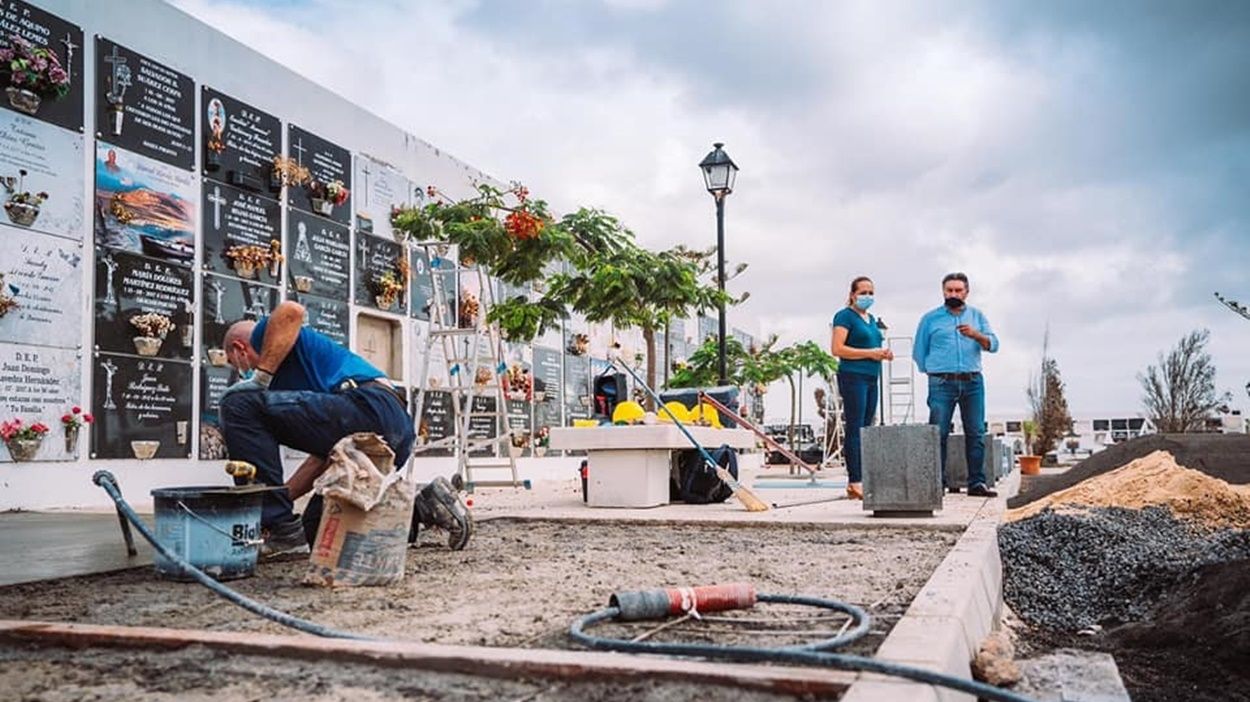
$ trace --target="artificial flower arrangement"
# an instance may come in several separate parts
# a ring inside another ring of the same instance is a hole
[[[284,258],[281,252],[281,243],[276,240],[271,240],[269,247],[254,244],[234,245],[225,251],[225,255],[231,262],[236,272],[243,278],[253,278],[257,269],[268,269],[273,276],[277,277],[280,265]]]
[[[467,290],[461,289],[458,317],[459,327],[467,329],[475,328],[478,324],[480,311],[480,304],[476,296]]]
[[[350,195],[349,190],[340,179],[327,182],[312,180],[306,186],[307,193],[314,210],[325,215],[331,214],[334,207],[340,206],[346,203]]]
[[[272,160],[271,176],[272,184],[277,189],[284,187],[298,187],[310,182],[312,178],[309,169],[301,165],[294,159],[276,154]]]
[[[91,424],[94,420],[93,416],[89,413],[84,413],[81,407],[77,406],[73,406],[70,412],[65,414],[61,417],[61,421],[64,428],[68,431],[72,429],[76,430],[84,424]]]
[[[43,98],[58,100],[69,94],[71,86],[70,76],[61,63],[55,51],[45,47],[38,47],[14,33],[8,37],[9,46],[0,49],[0,67],[8,72],[10,85],[7,92],[11,105],[16,109],[31,115],[36,114]]]
[[[43,437],[51,429],[45,424],[38,421],[26,425],[20,417],[0,423],[0,437],[9,449],[10,454],[14,461],[28,461],[33,459],[41,444]]]
[[[133,316],[129,322],[145,337],[164,339],[175,327],[170,318],[162,314],[154,312],[150,312]]]
[[[373,278],[372,287],[378,306],[382,309],[390,309],[400,297],[406,288],[410,272],[410,268],[406,256],[402,253],[395,260],[391,268]]]
[[[589,336],[584,333],[576,333],[573,336],[567,350],[572,356],[583,356],[587,354],[589,350],[590,340]]]
[[[4,205],[5,213],[11,222],[24,226],[31,226],[40,213],[40,206],[50,197],[47,192],[32,193],[24,190],[24,179],[29,173],[24,169],[19,169],[19,175],[16,179],[12,176],[0,176],[0,183],[4,188],[8,195]]]

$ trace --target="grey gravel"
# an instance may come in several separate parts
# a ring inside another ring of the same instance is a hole
[[[1250,557],[1250,530],[1204,530],[1177,519],[1165,508],[1152,507],[1147,509],[1099,508],[1079,513],[1057,513],[1048,509],[1033,517],[1001,526],[998,539],[1004,566],[1004,598],[1013,610],[1029,622],[1054,629],[1072,631],[1096,625],[1108,626],[1145,618],[1158,600],[1195,570],[1206,565]]]

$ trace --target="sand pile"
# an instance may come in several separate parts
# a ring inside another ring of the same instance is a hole
[[[1006,522],[1013,522],[1033,516],[1048,508],[1061,512],[1097,507],[1115,507],[1134,509],[1156,506],[1165,507],[1179,517],[1214,527],[1250,529],[1250,486],[1234,486],[1222,480],[1179,465],[1168,451],[1155,451],[1117,469],[1089,479],[1006,513]]]

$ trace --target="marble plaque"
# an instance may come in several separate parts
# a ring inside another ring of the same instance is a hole
[[[192,368],[188,363],[161,359],[128,357],[96,353],[93,359],[93,413],[96,419],[91,429],[91,454],[93,458],[136,458],[134,441],[159,441],[156,458],[187,458],[191,457]]]
[[[534,377],[535,429],[557,427],[562,426],[563,395],[563,381],[562,354],[557,350],[551,348],[535,346],[533,351],[534,365]]]
[[[564,383],[564,401],[566,410],[565,417],[566,423],[571,424],[573,419],[580,419],[589,418],[591,413],[590,360],[587,356],[576,356],[565,354]]]
[[[393,229],[391,225],[391,209],[406,207],[410,202],[410,194],[413,189],[411,182],[396,168],[372,157],[358,154],[354,163],[355,196],[353,200],[354,214],[354,225],[358,233],[366,233],[389,239],[393,238]]]
[[[164,358],[190,359],[193,344],[194,274],[189,268],[119,251],[111,251],[97,247],[95,279],[95,346],[97,350],[130,354],[138,353],[133,339],[142,334],[130,322],[135,316],[146,313],[158,313],[167,317],[175,326],[162,342],[158,355]]]
[[[84,234],[84,198],[85,172],[83,166],[83,136],[79,133],[65,130],[16,112],[0,110],[0,185],[3,189],[5,223],[81,241]],[[44,197],[33,209],[34,215],[31,221],[32,207],[19,204],[18,200]]]
[[[186,170],[193,169],[195,161],[194,133],[196,96],[192,79],[168,66],[102,37],[96,37],[96,138],[105,139],[123,148]]]
[[[78,446],[67,452],[65,435],[60,418],[74,407],[83,405],[81,382],[81,360],[79,351],[73,349],[37,348],[22,344],[0,343],[0,408],[5,420],[20,418],[28,425],[38,422],[46,424],[50,429],[43,439],[35,460],[73,460]],[[0,463],[12,460],[7,450],[0,448]]]
[[[238,272],[226,254],[234,245],[260,246],[269,249],[276,240],[281,247],[281,213],[278,201],[244,190],[205,180],[202,196],[203,267],[214,272],[239,277]],[[280,276],[273,276],[270,268],[253,272],[253,277],[259,281],[276,284],[280,283]]]
[[[429,306],[434,294],[433,285],[428,254],[424,246],[413,246],[411,250],[410,266],[411,272],[409,290],[410,294],[409,309],[410,315],[416,319],[428,321],[430,317]]]
[[[0,319],[0,341],[78,349],[83,345],[82,330],[82,272],[83,264],[81,244],[33,232],[13,230],[0,225],[0,235],[7,243],[0,247],[0,274],[4,275],[2,292],[14,299],[19,305]]]
[[[36,118],[68,130],[81,133],[83,129],[84,79],[84,36],[82,28],[23,0],[3,0],[0,4],[0,46],[8,46],[10,36],[15,34],[38,47],[46,48],[56,54],[57,60],[69,76],[69,92],[61,98],[42,98],[35,114]],[[10,102],[0,99],[0,106],[10,110]]]
[[[285,250],[287,254],[288,289],[346,302],[350,299],[349,294],[351,249],[349,229],[313,215],[292,209],[288,211]],[[301,285],[309,286],[307,290],[301,290]]]
[[[203,148],[201,166],[204,177],[256,192],[262,192],[274,196],[269,176],[273,165],[273,158],[281,153],[282,141],[281,122],[278,118],[241,101],[207,87],[203,87],[201,108],[203,112],[202,135],[200,142]]]

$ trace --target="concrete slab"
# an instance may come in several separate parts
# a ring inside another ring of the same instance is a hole
[[[1019,661],[1023,677],[1015,691],[1031,696],[1040,702],[1130,702],[1130,697],[1119,674],[1117,666],[1111,654],[1070,649],[1061,649],[1045,656]]]
[[[138,533],[134,533],[138,556],[129,557],[115,512],[101,513],[68,512],[46,513],[10,512],[0,514],[0,586],[93,573],[105,572],[151,564],[153,550]],[[152,522],[149,516],[146,520],[150,527]]]

